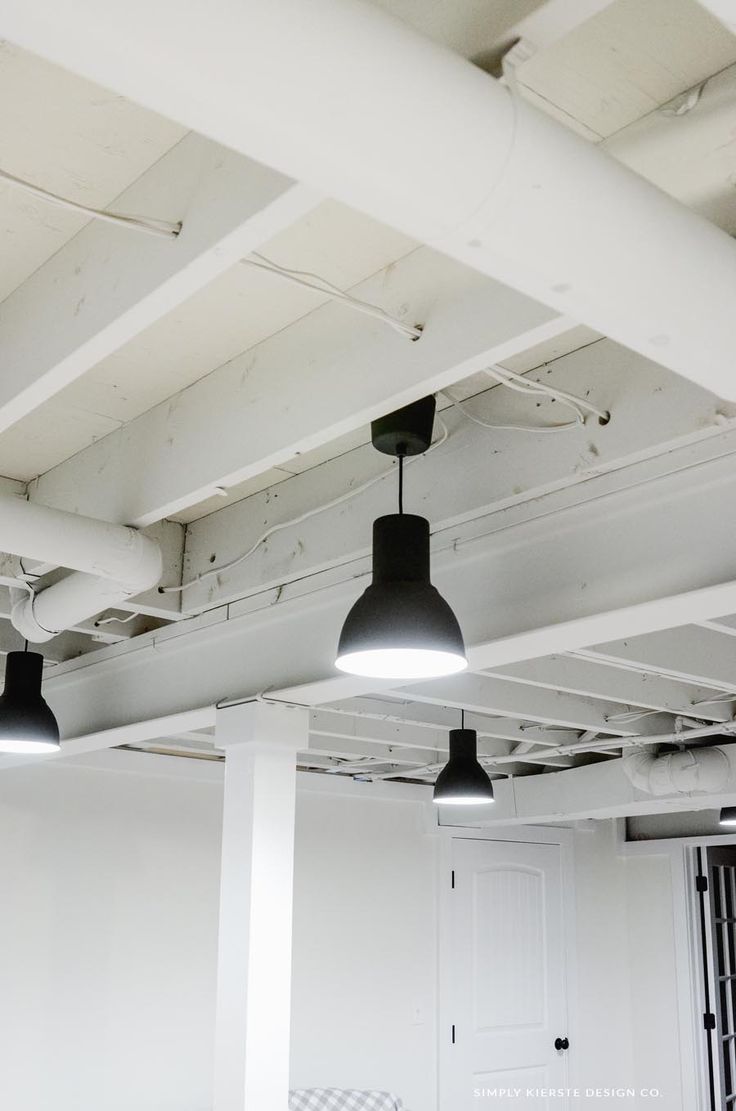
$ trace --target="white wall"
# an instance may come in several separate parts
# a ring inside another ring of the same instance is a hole
[[[333,798],[307,793],[299,795],[297,815],[292,1061],[293,1086],[379,1087],[394,1090],[412,1111],[433,1111],[436,1105],[436,985],[437,981],[436,896],[435,892],[437,839],[424,832],[421,805],[350,798]]]
[[[60,764],[2,773],[0,788],[0,1107],[21,1111],[209,1111],[211,1091],[221,804],[220,784],[74,768]],[[426,830],[421,805],[301,791],[297,800],[292,1084],[393,1088],[412,1111],[436,1111],[437,839]],[[674,958],[668,857],[623,858],[616,853],[613,823],[602,822],[575,835],[578,1017],[574,1050],[578,1086],[660,1087],[667,1111],[683,1111],[678,1066]],[[652,1102],[596,1099],[595,1107],[652,1107]]]
[[[16,1111],[206,1111],[210,1109],[222,789],[213,784],[47,765],[0,774],[0,1108]],[[296,846],[293,1060],[294,1084],[394,1087],[413,1111],[433,1111],[435,1098],[435,840],[424,833],[417,804],[328,797],[307,792],[299,795]]]
[[[622,856],[617,852],[614,821],[593,822],[591,831],[578,832],[575,838],[579,1015],[578,1054],[580,1086],[633,1088],[637,1095],[595,1100],[595,1107],[638,1108],[666,1107],[667,1111],[693,1111],[684,1109],[680,1068],[680,1052],[670,856]],[[661,1096],[659,1102],[642,1093],[642,1089],[659,1089]]]
[[[0,1107],[15,1111],[207,1111],[210,1101],[218,888],[219,790],[201,784],[48,766],[4,772],[0,777]]]

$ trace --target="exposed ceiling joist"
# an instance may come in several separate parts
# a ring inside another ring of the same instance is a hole
[[[469,709],[477,713],[499,714],[563,728],[604,733],[622,737],[648,733],[663,733],[673,726],[671,716],[655,714],[631,722],[626,718],[632,707],[623,704],[589,699],[561,692],[526,686],[483,675],[465,674],[400,688],[408,698],[437,705]],[[534,739],[534,732],[530,731],[527,740]]]
[[[733,703],[712,701],[718,697],[711,688],[681,682],[654,674],[605,666],[595,658],[576,658],[561,656],[552,656],[524,662],[490,672],[495,676],[524,684],[560,690],[593,698],[602,698],[648,708],[672,714],[687,714],[714,721],[726,721],[732,718]]]
[[[495,802],[478,824],[485,826],[532,823],[593,818],[598,819],[615,818],[635,814],[648,814],[698,810],[717,810],[723,805],[731,805],[736,787],[736,744],[721,746],[731,766],[731,777],[724,790],[717,794],[684,794],[656,797],[636,790],[625,774],[621,760],[607,761],[567,770],[563,773],[520,777],[512,783],[501,781],[494,785]],[[461,814],[460,809],[447,807],[440,819],[442,825],[467,825],[467,814]]]
[[[234,485],[362,426],[374,418],[565,331],[571,325],[542,306],[490,280],[457,269],[455,297],[447,287],[447,270],[431,252],[419,249],[389,270],[357,288],[362,298],[411,304],[425,330],[417,343],[368,318],[356,318],[341,305],[327,304],[202,379],[186,390],[49,471],[34,484],[32,499],[97,517],[144,526],[207,498],[217,487]]]
[[[9,0],[4,6],[2,31],[13,41],[221,142],[282,170],[485,273],[510,284],[724,395],[734,386],[725,368],[732,345],[731,305],[727,295],[736,275],[736,245],[722,232],[650,186],[608,156],[523,103],[512,105],[505,91],[469,63],[366,4],[311,4],[308,11],[295,0],[252,6],[199,6],[183,21],[173,0],[152,7],[138,0],[123,11],[110,2],[82,3],[63,13],[49,0],[30,7],[21,0]],[[701,286],[700,313],[691,313],[693,271]],[[165,78],[152,41],[169,43]],[[684,249],[691,263],[686,273],[679,263]],[[282,59],[278,74],[270,62],[275,55]],[[400,58],[402,64],[386,65],[386,57]]]
[[[644,479],[641,466],[630,466],[630,477],[623,469],[649,455],[702,438],[714,437],[714,446],[702,445],[703,457],[718,452],[727,418],[719,400],[697,387],[672,378],[665,370],[609,341],[600,341],[554,361],[530,377],[582,396],[614,413],[610,423],[602,428],[594,416],[577,429],[535,437],[509,431],[480,429],[454,410],[442,414],[451,434],[447,443],[406,469],[406,505],[430,519],[434,534],[494,514],[479,531],[504,527],[516,518],[500,519],[495,515],[505,507],[533,502],[556,489],[569,488],[571,497],[582,501]],[[187,613],[258,594],[344,565],[346,576],[359,570],[348,565],[368,554],[371,520],[392,507],[395,498],[391,463],[367,445],[190,524],[187,531],[183,581],[193,584],[184,591],[182,609]],[[567,420],[569,412],[553,401],[540,404],[499,387],[468,402],[469,411],[492,423],[550,424]],[[274,534],[245,560],[214,576],[213,568],[227,567],[271,529],[300,517],[383,474],[386,479],[348,501]],[[680,465],[674,453],[650,465],[653,475]],[[435,535],[435,546],[451,542],[448,536]],[[697,456],[686,454],[681,461],[694,462]]]
[[[350,735],[361,736],[365,733],[379,738],[385,743],[399,742],[403,744],[437,748],[447,743],[448,730],[458,727],[461,720],[457,711],[427,703],[413,702],[397,693],[394,701],[390,702],[386,699],[357,698],[310,711],[317,732],[337,728],[334,721],[336,715],[346,723],[343,728],[351,730]],[[476,730],[480,740],[501,740],[519,744],[528,742],[530,738],[529,722],[523,720],[477,714],[470,709],[465,714],[466,727]],[[553,746],[575,742],[579,731],[546,727],[543,732],[536,725],[530,730],[535,744]]]
[[[117,198],[117,210],[183,222],[182,231],[176,240],[166,240],[92,220],[0,305],[0,338],[4,370],[0,387],[0,432],[12,425],[314,206],[320,200],[314,193],[267,168],[193,134],[185,137]],[[54,321],[54,327],[39,327],[39,321]]]
[[[727,691],[736,691],[736,640],[728,634],[692,625],[688,625],[673,632],[654,632],[621,641],[595,644],[590,648],[581,650],[581,654],[606,661],[634,664],[661,674],[684,680],[691,683],[716,684]]]

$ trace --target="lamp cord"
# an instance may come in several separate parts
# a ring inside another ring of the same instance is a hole
[[[404,454],[402,453],[398,455],[399,471],[399,479],[398,498],[399,514],[403,514],[404,511],[403,506],[403,490],[404,468]]]
[[[461,729],[464,729],[465,725],[465,713],[464,709],[461,709]]]

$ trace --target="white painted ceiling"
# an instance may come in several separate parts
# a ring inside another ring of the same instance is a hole
[[[593,17],[530,56],[512,54],[508,77],[528,99],[726,230],[736,234],[736,41],[693,0],[616,0]],[[239,263],[0,436],[0,475],[27,483],[315,310],[326,298]],[[184,137],[181,127],[10,45],[0,43],[0,102],[13,108],[0,116],[0,168],[75,200],[95,207],[114,207],[115,198]],[[375,276],[389,303],[391,266],[417,249],[416,242],[327,198],[320,205],[264,246],[261,252],[284,266],[316,272],[345,290]],[[541,1],[485,0],[377,0],[380,5],[467,57],[493,61],[514,37],[514,26],[541,6]],[[0,182],[0,304],[83,227],[86,218],[61,210]],[[230,488],[226,502],[234,503],[367,443],[368,429],[361,429]],[[731,694],[736,686],[709,672],[675,672],[646,654],[632,665],[635,673],[673,680],[663,712],[671,712],[678,691],[685,711],[702,687]],[[592,342],[597,335],[571,321],[568,333],[507,361],[510,368],[523,373]],[[429,256],[422,297],[439,301],[464,282],[465,268],[437,254]],[[183,510],[174,518],[185,525],[215,512],[227,503],[213,495]],[[318,766],[333,766],[356,754],[314,746]],[[468,397],[488,389],[487,379],[476,376],[457,384],[457,396]],[[614,690],[622,663],[603,650],[600,664]],[[92,647],[85,634],[75,632],[65,643],[68,657]],[[651,708],[642,687],[641,701],[620,693],[622,709]],[[729,620],[711,634],[732,643]],[[415,705],[401,711],[407,721],[421,717]],[[687,629],[678,635],[684,645],[696,635]],[[390,306],[395,313],[417,309],[406,304]],[[130,627],[122,636],[151,626],[146,622]],[[39,329],[55,327],[55,321],[38,320]],[[506,676],[523,683],[516,668]]]

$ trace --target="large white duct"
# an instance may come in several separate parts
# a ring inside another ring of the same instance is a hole
[[[733,291],[736,287],[736,244],[724,233],[618,163],[612,157],[522,101],[478,68],[363,0],[189,0],[184,18],[179,0],[77,0],[70,5],[51,0],[5,0],[0,7],[0,35],[309,184],[521,290],[723,396],[736,399]]]
[[[0,549],[28,559],[72,569],[75,573],[53,584],[32,597],[22,588],[12,589],[11,622],[27,640],[37,643],[47,641],[59,632],[156,585],[161,578],[162,558],[158,544],[135,529],[112,524],[34,504],[18,498],[0,498]]]
[[[623,771],[637,790],[656,796],[698,793],[715,793],[725,788],[730,776],[730,763],[725,753],[718,747],[681,750],[662,755],[640,751],[623,756]]]

